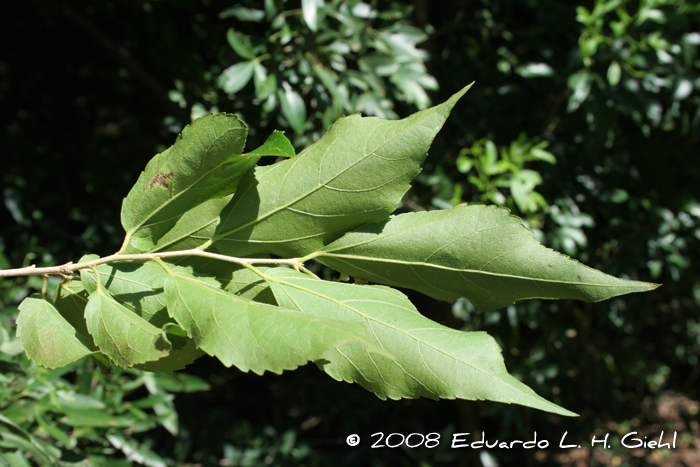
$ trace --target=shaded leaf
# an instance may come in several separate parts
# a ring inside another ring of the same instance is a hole
[[[367,225],[347,234],[318,253],[317,258],[326,265],[351,276],[382,284],[411,288],[437,299],[449,301],[464,296],[481,309],[492,310],[510,305],[517,300],[532,298],[562,299],[567,298],[593,302],[628,293],[648,291],[658,287],[654,284],[616,278],[593,269],[541,245],[517,217],[510,215],[507,209],[481,205],[460,205],[448,210],[403,214],[380,223]]]
[[[224,207],[231,201],[233,195],[229,195],[219,199],[211,199],[188,211],[180,218],[173,228],[160,238],[153,247],[145,252],[154,252],[183,250],[197,248],[201,246],[208,241],[214,233],[218,222],[219,216]]]
[[[241,21],[258,22],[262,21],[265,16],[265,11],[261,10],[253,9],[238,5],[237,5],[223,11],[218,15],[222,19],[234,17]]]
[[[222,198],[234,192],[241,176],[257,163],[258,157],[241,155],[247,134],[247,128],[235,115],[220,114],[202,117],[186,127],[178,137],[174,145],[156,156],[150,161],[122,204],[121,221],[127,235],[122,252],[130,248],[139,251],[151,251],[157,243],[177,222],[185,213],[212,198]]]
[[[277,304],[267,282],[254,272],[244,267],[234,263],[200,257],[182,257],[173,262],[178,266],[187,267],[189,273],[197,277],[206,277],[215,279],[220,285],[214,285],[243,298],[273,305]],[[275,266],[255,265],[258,271],[265,272]]]
[[[172,393],[187,393],[203,391],[208,391],[211,387],[208,382],[196,376],[183,373],[161,374],[163,373],[154,375],[157,384],[166,391]]]
[[[173,322],[167,314],[165,297],[163,288],[167,275],[163,268],[153,261],[125,261],[101,265],[96,268],[99,273],[102,286],[108,290],[114,300],[135,314],[159,328],[169,322]],[[82,269],[81,273],[82,283],[91,295],[97,291],[97,282],[92,269]]]
[[[335,379],[358,383],[383,399],[415,398],[419,397],[479,400],[490,400],[523,405],[563,415],[575,415],[542,398],[507,373],[499,347],[493,338],[482,332],[464,332],[451,329],[423,317],[403,294],[396,290],[381,286],[365,286],[316,280],[292,270],[279,268],[271,273],[270,284],[279,303],[317,316],[341,318],[349,323],[363,323],[373,342],[395,356],[395,360],[367,352],[365,347],[348,343],[325,353],[319,366]]]
[[[56,291],[54,301],[54,306],[61,315],[78,333],[85,337],[88,342],[92,345],[92,339],[87,329],[84,314],[88,299],[89,293],[80,280],[73,280],[69,282],[61,282]]]
[[[231,203],[222,211],[220,223],[212,240],[219,251],[228,255],[245,256],[268,253],[286,257],[305,255],[319,249],[339,237],[348,230],[369,222],[381,221],[394,211],[426,156],[430,144],[459,98],[468,90],[467,86],[445,103],[398,121],[388,121],[356,115],[339,119],[325,136],[294,158],[271,166],[257,168],[245,176]]]
[[[318,358],[327,350],[348,341],[362,341],[366,336],[362,327],[330,319],[322,319],[309,315],[247,300],[218,288],[212,280],[193,277],[185,270],[178,268],[172,270],[165,286],[169,312],[196,342],[197,346],[209,354],[218,358],[227,366],[234,365],[244,372],[251,371],[260,374],[266,371],[280,373],[284,370],[291,370]]]
[[[93,353],[89,342],[83,335],[79,334],[76,330],[58,311],[52,304],[37,294],[24,299],[19,306],[19,313],[17,319],[17,335],[27,355],[33,362],[50,369],[62,367],[74,362],[83,357]]]
[[[163,372],[170,373],[183,369],[188,365],[192,363],[198,358],[204,355],[204,352],[198,348],[193,340],[184,336],[173,335],[168,333],[166,336],[172,347],[169,352],[168,356],[161,358],[156,361],[152,361],[134,366],[141,370],[152,372]]]
[[[237,54],[241,57],[248,60],[252,60],[256,58],[254,50],[249,37],[242,33],[231,28],[229,28],[226,35],[228,43]]]
[[[161,330],[120,304],[106,293],[103,287],[98,286],[95,292],[90,294],[85,313],[88,329],[99,349],[113,361],[116,365],[127,368],[137,364],[160,359],[167,356],[171,346],[168,342],[163,339]]]

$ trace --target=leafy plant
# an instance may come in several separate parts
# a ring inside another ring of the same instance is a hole
[[[208,383],[192,375],[142,372],[132,369],[118,369],[104,374],[89,359],[82,359],[55,370],[48,370],[32,364],[21,356],[20,341],[13,336],[8,307],[0,315],[0,331],[2,338],[0,345],[0,456],[0,465],[25,467],[30,465],[24,454],[30,454],[37,465],[67,466],[80,459],[83,466],[116,466],[129,465],[127,461],[113,459],[115,449],[137,463],[153,467],[163,467],[170,463],[149,449],[148,443],[139,443],[134,438],[160,425],[175,437],[179,432],[179,418],[173,402],[174,393],[192,392],[210,389]]]
[[[303,0],[299,9],[299,2],[267,0],[262,8],[261,2],[242,1],[222,12],[220,16],[230,27],[225,35],[229,48],[220,52],[223,70],[217,67],[208,72],[209,81],[216,79],[216,85],[198,97],[199,101],[192,108],[192,116],[203,116],[207,109],[231,104],[238,106],[252,102],[265,123],[277,120],[277,124],[294,131],[294,146],[303,146],[316,139],[340,116],[356,112],[387,118],[398,118],[394,106],[401,101],[423,110],[432,104],[426,92],[437,89],[437,81],[427,72],[424,62],[429,55],[416,46],[429,38],[426,32],[410,24],[411,8],[404,5],[377,5],[354,0]],[[171,99],[185,106],[184,87],[171,91]],[[217,88],[227,94],[228,98],[218,95]]]
[[[121,220],[126,233],[121,250],[110,256],[87,255],[74,264],[0,271],[0,276],[57,275],[64,277],[51,302],[43,291],[21,302],[16,331],[29,358],[48,369],[62,367],[91,354],[102,364],[168,372],[181,369],[205,353],[244,371],[281,373],[312,361],[336,380],[356,382],[383,399],[426,397],[480,399],[519,404],[563,415],[574,414],[546,400],[507,373],[497,342],[484,332],[460,332],[424,318],[403,293],[385,285],[413,289],[442,301],[465,297],[482,310],[493,310],[527,298],[602,300],[622,294],[652,290],[657,285],[611,277],[540,245],[523,225],[504,208],[462,204],[445,210],[391,216],[420,169],[433,139],[468,86],[444,103],[395,122],[356,115],[340,118],[322,138],[296,156],[283,134],[276,131],[261,148],[244,153],[247,128],[234,114],[206,115],[185,128],[173,146],[152,158],[123,203]],[[321,280],[305,264],[313,258],[343,274],[355,278],[355,283]],[[255,166],[264,155],[286,159],[268,166]]]

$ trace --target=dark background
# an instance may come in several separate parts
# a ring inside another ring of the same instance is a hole
[[[155,395],[147,386],[124,387],[125,381],[140,381],[137,370],[101,375],[90,361],[57,373],[35,368],[12,346],[17,303],[42,286],[40,278],[1,280],[4,394],[0,398],[0,411],[29,432],[61,449],[64,461],[90,460],[97,465],[377,465],[698,465],[700,342],[698,259],[700,235],[700,4],[696,1],[557,1],[497,0],[414,2],[326,0],[314,28],[303,18],[300,1],[134,1],[16,1],[0,21],[0,181],[4,205],[0,210],[0,268],[61,264],[87,253],[110,254],[118,249],[124,236],[118,219],[121,202],[150,157],[167,147],[190,118],[211,111],[238,112],[250,128],[249,147],[255,147],[274,129],[284,129],[298,150],[316,139],[337,116],[358,111],[396,119],[443,100],[471,81],[477,82],[459,103],[433,145],[424,170],[400,210],[441,209],[461,201],[499,203],[523,218],[544,244],[613,275],[664,284],[654,292],[621,297],[601,303],[529,301],[486,315],[466,302],[442,303],[411,293],[415,306],[433,319],[466,330],[486,330],[500,342],[508,369],[545,398],[582,415],[574,420],[502,403],[457,401],[381,401],[358,386],[335,382],[311,365],[283,375],[246,375],[206,356],[185,370],[210,385],[208,390],[180,394],[165,407],[180,429],[167,431],[151,406],[137,416],[128,403]],[[58,390],[108,398],[110,414],[150,421],[147,427],[71,424],[53,398]],[[248,38],[261,67],[278,81],[269,97],[254,78],[241,87],[218,79],[228,67],[248,60],[226,41],[229,28]],[[550,440],[547,450],[450,450],[448,441],[454,432],[482,433],[490,440]],[[443,433],[437,449],[369,449],[372,432]],[[662,431],[679,433],[676,450],[635,450],[619,447],[620,436],[635,430],[651,439]],[[510,191],[525,170],[539,174],[540,181],[528,186],[529,205]],[[541,160],[531,148],[544,141],[557,164]],[[611,433],[612,449],[590,448],[590,439]],[[284,107],[292,92],[305,102],[305,114]],[[13,460],[27,450],[6,440],[0,447]],[[106,440],[111,432],[133,443],[130,451]],[[495,161],[478,156],[488,145],[501,149]],[[563,432],[580,450],[556,449]],[[359,448],[346,447],[345,437],[355,432],[363,438]],[[506,156],[513,164],[496,167]]]

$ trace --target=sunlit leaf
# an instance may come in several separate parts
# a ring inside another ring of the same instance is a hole
[[[284,132],[275,130],[268,138],[262,146],[248,153],[248,155],[263,156],[274,156],[290,158],[295,157],[295,151],[290,141],[284,136]]]
[[[307,117],[306,106],[302,97],[295,91],[288,86],[278,91],[278,94],[282,113],[287,121],[294,131],[301,133],[304,129]]]
[[[403,294],[396,290],[381,286],[364,286],[316,280],[292,270],[279,268],[271,273],[270,284],[279,303],[285,306],[322,317],[340,318],[350,323],[363,323],[375,344],[387,350],[395,359],[368,353],[365,347],[350,342],[325,353],[319,366],[335,379],[358,383],[383,399],[415,398],[419,397],[480,400],[489,400],[518,404],[564,415],[575,415],[545,400],[507,373],[499,347],[493,338],[482,332],[464,332],[451,329],[423,317]]]
[[[445,103],[398,121],[389,121],[355,115],[339,119],[325,136],[294,158],[271,166],[258,168],[244,177],[232,202],[222,211],[220,223],[212,240],[219,252],[232,255],[247,256],[264,253],[290,257],[311,253],[338,238],[348,230],[369,222],[381,221],[394,211],[410,185],[410,181],[418,174],[430,144],[459,98],[468,90],[467,86]]]
[[[218,81],[219,86],[227,93],[235,93],[239,91],[247,85],[253,75],[255,62],[251,61],[244,61],[226,68],[219,78]]]
[[[541,245],[517,217],[513,216],[505,209],[480,205],[460,205],[448,210],[402,214],[383,222],[362,227],[331,244],[318,253],[317,258],[326,265],[351,276],[382,284],[411,288],[441,300],[453,300],[464,296],[484,310],[494,310],[526,298],[575,299],[594,302],[629,293],[648,291],[658,287],[654,284],[616,278],[593,269]]]
[[[367,339],[363,327],[331,319],[322,319],[314,316],[248,300],[218,288],[212,279],[196,278],[180,267],[171,271],[165,286],[169,312],[194,340],[199,348],[222,361],[227,366],[234,365],[244,372],[251,371],[260,374],[266,371],[280,373],[284,370],[291,370],[318,358],[327,350],[349,341],[362,341]]]
[[[151,251],[157,243],[187,212],[212,198],[222,198],[234,192],[241,176],[257,162],[258,156],[241,156],[247,134],[247,128],[235,115],[219,114],[206,116],[195,121],[184,129],[172,147],[154,157],[148,164],[122,205],[121,218],[127,237],[122,253],[133,251]]]

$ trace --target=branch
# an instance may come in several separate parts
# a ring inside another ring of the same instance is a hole
[[[190,249],[170,252],[135,254],[115,254],[83,263],[75,263],[70,262],[60,266],[38,268],[34,265],[27,267],[14,269],[0,270],[0,277],[12,277],[40,275],[44,276],[57,275],[65,279],[70,278],[72,273],[78,270],[95,267],[102,264],[120,261],[154,261],[158,258],[163,258],[187,256],[196,256],[236,263],[243,266],[253,264],[282,264],[291,266],[298,270],[306,270],[302,261],[296,258],[288,259],[239,258],[203,251],[199,249]]]

